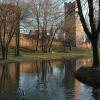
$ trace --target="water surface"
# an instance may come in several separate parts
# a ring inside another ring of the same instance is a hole
[[[20,62],[4,64],[0,65],[0,100],[100,100],[100,90],[86,85],[82,83],[81,83],[75,79],[73,73],[74,75],[75,70],[77,70],[80,66],[84,65],[89,64],[91,63],[91,59],[87,58],[83,58],[85,59],[73,59],[65,60],[67,59],[51,61],[49,60],[36,61],[24,62]]]

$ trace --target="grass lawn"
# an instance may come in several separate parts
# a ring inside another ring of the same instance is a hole
[[[21,51],[21,55],[17,57],[14,56],[14,50],[12,49],[9,50],[8,60],[9,62],[22,61],[38,60],[45,59],[51,60],[52,59],[61,59],[66,58],[67,59],[72,58],[85,57],[89,57],[90,56],[91,58],[92,53],[91,49],[76,48],[73,48],[71,52],[57,52],[43,53],[36,53],[32,52],[34,53],[31,52],[27,52]],[[0,53],[0,60],[1,58],[1,51]],[[3,62],[1,59],[0,63]]]

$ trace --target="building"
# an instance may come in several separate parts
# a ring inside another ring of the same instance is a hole
[[[71,3],[70,1],[69,3],[65,3],[64,5],[65,13],[65,25],[64,26],[66,34],[66,41],[69,41],[70,39],[70,41],[72,45],[72,46],[76,46],[79,47],[83,44],[85,36],[83,28],[81,23],[80,18],[77,12],[77,7],[76,2]]]
[[[26,34],[20,33],[20,38],[19,43],[21,47],[25,47],[23,46],[28,47],[34,47],[32,46],[36,45],[36,40],[30,37],[33,37],[28,34]],[[14,35],[10,43],[10,46],[15,46],[16,44],[16,39],[15,41],[16,37]]]
[[[72,47],[73,46],[76,46],[76,21],[75,8],[75,3],[70,3],[72,2],[68,3],[64,3],[65,14],[65,18],[64,29],[66,33],[66,41],[71,42]]]

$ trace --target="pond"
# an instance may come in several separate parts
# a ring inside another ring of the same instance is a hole
[[[87,58],[82,58],[78,59],[73,59],[65,60],[67,59],[57,60],[52,60],[54,61],[46,60],[41,60],[26,62],[18,62],[5,64],[1,64],[0,67],[0,100],[100,100],[100,90],[86,85],[78,81],[74,78],[74,73],[80,66],[88,64],[91,64],[91,59]]]

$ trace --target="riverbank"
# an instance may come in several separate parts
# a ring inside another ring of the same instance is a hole
[[[21,50],[21,55],[17,57],[15,56],[14,55],[11,50],[8,56],[8,62],[23,61],[39,60],[43,59],[45,60],[49,59],[47,60],[52,60],[56,59],[57,60],[66,58],[67,59],[73,58],[84,57],[91,57],[92,54],[91,49],[84,49],[80,48],[82,49],[76,48],[78,49],[75,48],[74,50],[73,48],[71,52],[57,52],[43,53],[38,53],[26,52],[22,52]],[[5,61],[1,60],[0,60],[0,63]],[[0,59],[1,59],[1,55],[0,54]]]
[[[86,66],[88,67],[85,66],[84,68],[84,66],[80,68],[75,72],[75,75],[76,79],[86,84],[91,86],[100,88],[100,66],[96,67],[90,67]]]

